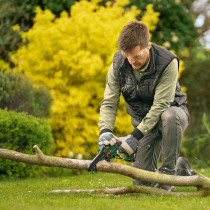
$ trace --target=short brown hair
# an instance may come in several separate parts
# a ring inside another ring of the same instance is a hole
[[[130,21],[124,26],[120,33],[118,40],[118,45],[119,49],[125,52],[131,50],[137,46],[139,45],[142,48],[146,48],[149,44],[150,35],[147,26],[143,23],[139,21]]]

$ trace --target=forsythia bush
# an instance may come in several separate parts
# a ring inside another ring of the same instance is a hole
[[[26,33],[21,34],[28,44],[19,49],[13,56],[13,61],[16,65],[16,71],[23,72],[32,80],[37,84],[44,84],[51,92],[53,99],[53,103],[51,111],[51,122],[55,143],[55,155],[80,158],[84,156],[88,158],[97,153],[98,123],[98,115],[101,101],[103,97],[103,92],[105,84],[105,79],[108,68],[112,61],[112,57],[117,48],[117,39],[120,31],[125,23],[136,18],[140,11],[135,7],[125,8],[129,1],[125,0],[116,0],[115,3],[107,2],[106,6],[101,6],[97,0],[87,1],[83,0],[75,3],[71,8],[71,13],[70,17],[64,11],[58,19],[48,10],[43,11],[38,8],[33,27]],[[119,116],[116,123],[116,132],[119,134],[127,134],[131,130],[130,119],[124,112],[122,107],[119,112]],[[158,20],[158,13],[154,12],[153,7],[149,5],[143,19],[151,31],[154,30]]]

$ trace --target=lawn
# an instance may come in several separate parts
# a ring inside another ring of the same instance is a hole
[[[54,194],[50,193],[51,190],[60,189],[81,189],[104,188],[127,186],[131,184],[131,179],[122,175],[94,172],[89,173],[85,172],[74,174],[75,175],[65,173],[65,176],[59,176],[55,177],[49,176],[44,176],[35,178],[23,179],[16,179],[0,178],[0,209],[4,210],[77,210],[134,210],[138,209],[143,210],[210,210],[210,197],[192,197],[163,196],[139,194],[122,195],[118,196],[114,195],[100,195],[83,193],[77,194]],[[209,177],[210,177],[210,170],[202,170],[201,173]],[[191,188],[177,187],[176,191],[185,190],[191,190]]]

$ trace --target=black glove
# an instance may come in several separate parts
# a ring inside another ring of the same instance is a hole
[[[119,152],[121,153],[125,153],[127,155],[131,156],[136,152],[139,140],[143,137],[143,135],[141,131],[139,129],[135,128],[132,133],[124,137],[122,137],[120,138],[122,142],[118,149]]]
[[[110,130],[106,129],[104,129],[104,130],[100,132],[100,135],[98,141],[98,145],[103,145],[101,144],[108,145],[114,145],[116,143],[116,139],[117,137],[113,135],[113,134]]]

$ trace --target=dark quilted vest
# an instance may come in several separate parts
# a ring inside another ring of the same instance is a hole
[[[126,108],[127,112],[131,115],[131,117],[140,122],[143,119],[150,109],[153,103],[156,86],[158,85],[160,79],[162,74],[172,60],[172,59],[177,58],[178,59],[175,55],[164,49],[156,45],[152,45],[150,52],[151,54],[150,62],[146,71],[139,81],[137,81],[133,73],[132,68],[127,59],[124,58],[119,51],[114,55],[113,65],[115,77],[117,78],[120,90],[122,93],[126,102]],[[186,102],[186,97],[182,92],[179,84],[177,81],[176,87],[176,91],[174,101],[170,106],[181,106],[187,113]]]

